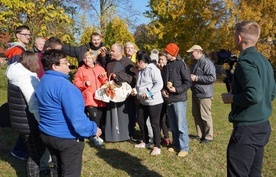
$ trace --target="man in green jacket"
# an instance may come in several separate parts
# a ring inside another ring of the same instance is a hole
[[[241,52],[234,72],[232,88],[232,92],[222,94],[222,99],[225,104],[231,103],[231,111],[229,115],[229,121],[233,123],[233,131],[227,149],[227,177],[238,176],[261,176],[262,168],[262,164],[264,153],[264,147],[268,142],[270,136],[271,130],[270,124],[268,120],[272,113],[272,101],[274,98],[276,93],[274,75],[272,67],[269,61],[260,53],[256,50],[255,46],[260,36],[260,27],[255,21],[241,21],[236,24],[235,38],[236,48]]]

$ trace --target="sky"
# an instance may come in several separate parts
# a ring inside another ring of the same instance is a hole
[[[147,10],[149,10],[149,8],[145,6],[149,5],[148,4],[148,1],[150,0],[132,0],[134,8],[136,9],[140,9],[141,13],[141,14]],[[147,18],[145,18],[142,14],[140,18],[138,18],[137,23],[139,25],[145,23],[143,24],[147,24],[151,21]]]

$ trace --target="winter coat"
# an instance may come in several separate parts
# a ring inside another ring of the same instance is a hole
[[[104,102],[97,100],[93,97],[95,97],[95,91],[101,87],[102,85],[108,81],[107,75],[104,76],[106,77],[100,78],[99,75],[104,73],[106,73],[105,72],[104,68],[98,65],[96,65],[93,67],[89,67],[85,65],[82,65],[77,71],[74,77],[74,82],[73,80],[74,85],[80,89],[82,93],[85,102],[85,106],[100,107],[105,107],[106,105]],[[85,83],[86,81],[90,81],[91,85],[89,86],[88,87]]]
[[[17,131],[21,134],[26,134],[35,133],[39,132],[38,125],[38,123],[35,118],[33,114],[29,112],[28,106],[23,94],[19,87],[16,86],[10,83],[8,83],[8,99],[10,114],[11,125],[13,129]]]
[[[38,103],[34,92],[39,82],[39,80],[36,73],[32,72],[27,69],[20,63],[17,63],[17,62],[10,65],[9,66],[6,72],[6,75],[10,83],[18,87],[19,87],[23,94],[25,101],[26,101],[30,112],[34,114],[34,115],[38,122],[39,120],[39,118]]]
[[[169,104],[176,102],[185,101],[187,100],[187,91],[191,86],[192,83],[190,75],[190,71],[184,60],[178,55],[177,59],[170,61],[168,61],[166,66],[162,69],[162,75],[163,79],[164,87],[163,89],[168,91],[169,92],[169,96],[168,98],[164,98],[165,102]],[[171,82],[173,86],[176,90],[176,93],[170,93],[170,92],[167,88],[167,82]]]
[[[26,50],[25,49],[22,45],[21,43],[17,42],[13,43],[8,44],[10,45],[10,49],[9,47],[5,52],[5,55],[8,59],[8,65],[9,65],[15,62],[18,62],[22,53]]]
[[[192,96],[195,98],[212,98],[213,96],[213,91],[214,83],[216,80],[216,72],[215,67],[211,60],[205,57],[205,55],[203,55],[197,60],[196,60],[192,67],[191,72],[192,74],[196,75],[196,81],[193,81],[191,89],[192,91]]]

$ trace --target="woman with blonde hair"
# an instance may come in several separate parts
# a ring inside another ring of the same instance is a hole
[[[95,97],[95,91],[108,81],[107,75],[105,69],[101,66],[96,63],[97,56],[93,54],[94,53],[87,51],[89,52],[84,53],[83,59],[84,63],[77,71],[74,77],[74,82],[73,80],[74,85],[80,89],[82,93],[85,103],[85,112],[90,119],[91,120],[95,122],[99,128],[100,126],[101,119],[103,115],[105,111],[106,104],[102,101],[97,100],[93,97]],[[102,138],[98,137],[94,136],[96,137],[91,137],[91,140],[94,141],[95,145],[97,146],[101,146],[104,142]]]

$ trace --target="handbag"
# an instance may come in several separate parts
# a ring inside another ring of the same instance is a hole
[[[96,90],[95,95],[95,99],[108,103],[111,101],[116,103],[125,101],[127,97],[131,94],[132,88],[127,82],[122,82],[122,84],[120,85],[116,84],[111,78],[112,72],[109,77],[109,79],[107,83],[103,85],[98,89]]]

